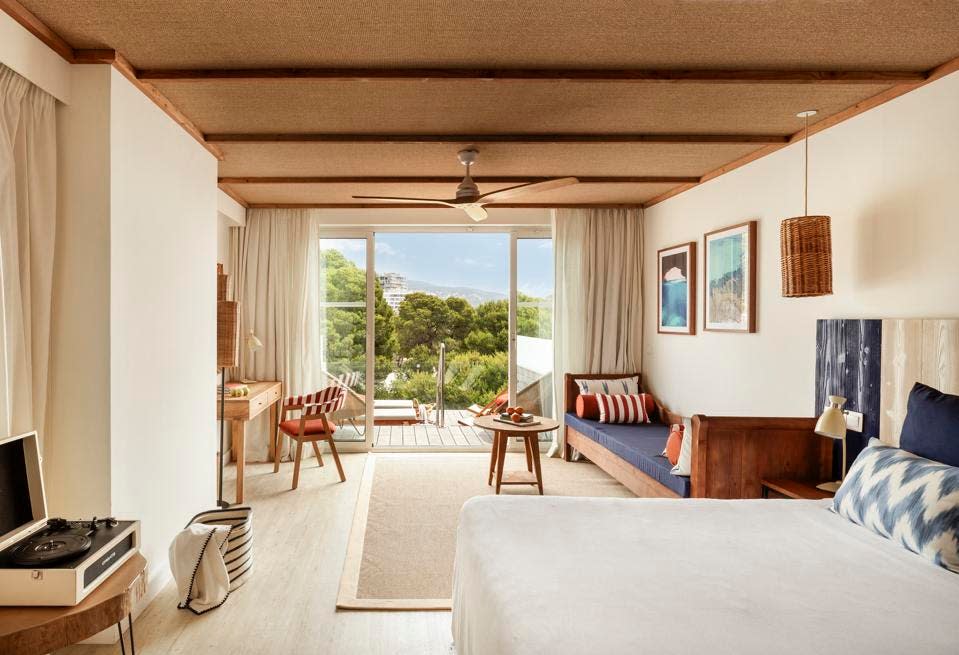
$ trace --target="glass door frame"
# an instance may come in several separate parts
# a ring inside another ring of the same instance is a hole
[[[524,227],[510,230],[509,287],[509,354],[508,359],[509,403],[514,406],[518,404],[517,397],[518,391],[518,349],[518,243],[519,239],[553,239],[552,226]],[[542,452],[548,450],[549,444],[539,441],[539,447]],[[508,450],[518,450],[517,444],[513,444]],[[558,410],[554,404],[554,413]]]
[[[518,324],[518,240],[523,239],[552,239],[552,230],[548,225],[541,227],[527,227],[510,229],[509,276],[509,336],[508,340],[509,348],[508,366],[509,394],[510,404],[514,406],[517,404],[517,392],[516,383],[518,379],[517,350]]]
[[[519,226],[498,225],[480,226],[436,226],[420,225],[398,226],[321,227],[319,239],[366,239],[366,353],[365,380],[366,394],[365,439],[361,441],[337,441],[337,449],[342,452],[373,452],[375,432],[373,407],[375,402],[375,288],[376,275],[375,260],[376,233],[496,233],[509,235],[508,271],[508,386],[511,405],[516,403],[517,357],[517,240],[527,238],[553,238],[551,225]],[[489,448],[469,447],[446,448],[433,446],[399,447],[375,447],[375,452],[488,452]]]
[[[365,393],[364,400],[366,407],[363,441],[337,441],[336,445],[338,452],[368,452],[372,448],[374,433],[372,404],[375,397],[373,389],[373,373],[375,357],[370,355],[375,352],[375,301],[374,242],[373,230],[369,228],[324,228],[320,228],[318,236],[322,244],[322,239],[364,239],[366,246],[365,250],[366,272],[366,345],[365,368]]]

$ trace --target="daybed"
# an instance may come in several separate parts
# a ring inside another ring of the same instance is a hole
[[[830,478],[832,463],[832,440],[813,434],[816,418],[709,417],[698,414],[692,418],[692,442],[691,475],[687,477],[672,474],[670,462],[662,456],[671,424],[682,423],[682,419],[658,403],[658,415],[651,424],[605,424],[577,417],[575,411],[579,389],[575,379],[610,379],[640,374],[567,374],[565,381],[565,438],[564,459],[570,459],[574,448],[640,497],[693,498],[761,498],[762,478],[781,478],[821,480]]]

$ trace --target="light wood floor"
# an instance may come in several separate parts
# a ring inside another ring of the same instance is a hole
[[[247,464],[245,485],[248,502],[254,507],[255,570],[250,582],[236,591],[222,607],[200,617],[176,608],[176,591],[172,583],[163,590],[134,624],[138,655],[217,653],[235,655],[272,654],[349,655],[386,654],[446,655],[453,652],[449,612],[336,612],[335,605],[365,454],[344,454],[342,458],[348,482],[340,484],[329,457],[325,468],[317,468],[314,460],[307,460],[297,491],[290,491],[292,465],[286,462],[275,476],[270,464]],[[58,655],[105,655],[119,653],[119,646],[77,646],[58,651]],[[184,508],[184,520],[203,508]],[[232,487],[224,495],[232,498]]]

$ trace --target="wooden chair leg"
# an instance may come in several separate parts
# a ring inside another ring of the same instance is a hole
[[[327,441],[329,444],[332,456],[334,460],[341,482],[345,482],[346,480],[345,474],[340,461],[333,438],[329,437]]]
[[[318,467],[323,467],[324,465],[320,449],[316,441],[312,441],[311,444],[316,457],[318,462]]]
[[[280,447],[282,440],[281,434],[278,428],[276,428],[274,436],[274,473],[277,473],[279,470],[281,453],[280,452]]]
[[[295,452],[294,470],[292,486],[293,490],[297,489],[299,477],[303,445],[302,441],[297,440],[296,453]]]

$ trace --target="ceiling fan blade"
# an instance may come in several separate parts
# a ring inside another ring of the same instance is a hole
[[[486,203],[498,202],[510,199],[520,195],[550,190],[578,183],[580,181],[575,177],[566,177],[547,180],[541,182],[529,183],[506,188],[481,195],[478,199]]]
[[[469,217],[476,222],[480,222],[486,220],[488,217],[488,212],[480,204],[466,204],[459,207],[464,210]]]
[[[452,207],[456,207],[453,200],[426,198],[394,197],[366,196],[359,196],[353,195],[352,199],[362,199],[386,202],[409,203],[419,203],[438,204]]]

